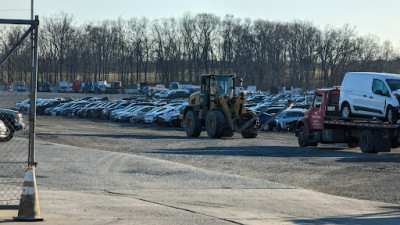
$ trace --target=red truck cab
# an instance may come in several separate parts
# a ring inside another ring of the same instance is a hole
[[[80,80],[75,80],[74,79],[72,88],[75,93],[79,92],[81,91],[82,83]]]
[[[391,148],[399,147],[400,143],[400,125],[395,123],[387,123],[375,118],[344,118],[340,117],[339,108],[340,89],[336,88],[329,89],[319,89],[314,91],[314,97],[311,106],[305,113],[305,117],[299,120],[296,125],[296,131],[295,133],[298,138],[299,147],[316,146],[320,143],[347,143],[348,147],[353,148],[359,146],[362,151],[366,153],[389,152]]]

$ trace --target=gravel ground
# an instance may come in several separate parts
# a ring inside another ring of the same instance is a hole
[[[237,133],[232,138],[214,139],[208,139],[204,131],[199,138],[186,138],[184,130],[154,125],[112,123],[108,121],[56,117],[38,116],[37,138],[40,140],[80,147],[84,147],[119,152],[171,161],[227,174],[236,175],[294,186],[340,196],[399,204],[400,188],[400,149],[393,149],[391,153],[369,154],[362,154],[359,148],[349,149],[339,145],[325,145],[314,148],[300,148],[297,144],[297,140],[292,133],[284,132],[263,132],[255,139],[244,139]]]

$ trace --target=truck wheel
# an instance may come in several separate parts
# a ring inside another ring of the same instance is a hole
[[[375,150],[375,145],[373,133],[371,130],[364,130],[360,133],[359,144],[360,148],[363,153],[376,153]]]
[[[6,137],[2,138],[0,138],[0,142],[4,142],[9,141],[13,138],[14,134],[15,131],[13,127],[6,126],[7,130],[6,133]]]
[[[348,103],[344,103],[342,107],[341,114],[342,117],[345,118],[350,118],[351,116],[351,109]]]
[[[398,122],[397,121],[398,119],[396,110],[391,106],[389,105],[387,108],[386,113],[386,117],[385,119],[389,122],[394,124]]]
[[[187,112],[185,117],[184,120],[185,127],[185,131],[188,137],[197,137],[201,134],[202,124],[201,126],[201,121],[198,117],[198,113],[191,110]]]
[[[225,118],[221,111],[217,110],[212,110],[207,113],[205,124],[206,126],[206,130],[209,138],[221,138],[223,134],[225,126],[226,123]]]
[[[307,147],[309,144],[308,138],[306,132],[306,128],[303,126],[302,125],[299,129],[298,136],[298,143],[300,147]]]

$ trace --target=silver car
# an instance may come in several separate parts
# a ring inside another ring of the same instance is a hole
[[[5,139],[7,136],[7,128],[2,120],[0,120],[0,141],[5,141]]]
[[[285,110],[280,114],[278,115],[276,119],[277,119],[279,128],[277,129],[283,129],[287,130],[287,129],[291,130],[295,127],[292,126],[300,119],[304,117],[305,111],[306,110],[300,109],[287,109],[289,110]]]

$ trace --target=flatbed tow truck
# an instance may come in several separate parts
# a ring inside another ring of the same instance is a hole
[[[319,89],[314,91],[314,98],[311,107],[305,112],[305,117],[299,120],[296,125],[295,135],[298,137],[298,142],[300,147],[316,146],[320,143],[328,144],[331,143],[347,143],[348,147],[353,148],[359,146],[363,153],[391,152],[391,148],[395,148],[399,147],[400,139],[399,135],[400,129],[400,124],[385,122],[377,119],[359,118],[343,118],[339,116],[339,104],[340,88],[332,88],[330,89]]]

